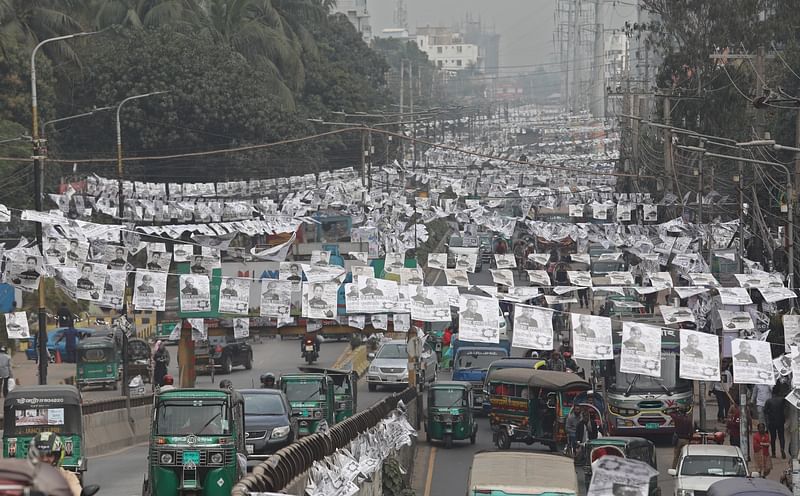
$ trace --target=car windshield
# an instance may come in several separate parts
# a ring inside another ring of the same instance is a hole
[[[746,477],[747,473],[745,463],[740,457],[726,456],[685,456],[681,465],[680,475],[689,476],[707,476],[730,477]]]
[[[478,353],[463,352],[465,353],[459,353],[457,358],[456,365],[456,369],[469,369],[488,370],[491,363],[504,355],[501,352],[493,353],[482,352]]]
[[[245,406],[245,415],[282,415],[286,413],[283,402],[279,394],[244,394]]]
[[[433,397],[433,406],[447,408],[461,406],[466,404],[466,400],[464,397],[464,391],[460,389],[435,389],[432,391]]]
[[[404,359],[408,357],[405,343],[399,344],[384,344],[378,352],[376,358],[398,359]]]
[[[285,394],[290,402],[316,401],[321,398],[320,383],[316,382],[287,382],[285,385]]]
[[[654,377],[650,376],[624,373],[620,371],[620,356],[615,354],[615,368],[616,372],[610,387],[616,391],[635,393],[656,392],[666,392],[665,388],[672,392],[678,389],[688,388],[690,383],[685,379],[679,378],[678,373],[678,357],[674,354],[662,353],[661,362],[661,377]]]
[[[226,405],[218,401],[212,402],[205,400],[195,400],[190,402],[161,402],[158,407],[156,420],[157,426],[156,430],[158,435],[187,435],[191,434],[211,436],[216,435],[227,435],[229,431],[229,424],[226,412]]]

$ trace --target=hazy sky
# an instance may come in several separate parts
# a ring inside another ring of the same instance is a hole
[[[482,20],[485,26],[494,27],[495,31],[501,34],[500,59],[503,66],[515,66],[550,62],[554,60],[553,32],[555,24],[554,16],[557,0],[405,0],[408,18],[408,27],[412,34],[417,26],[434,25],[452,26],[464,20],[467,14]],[[392,27],[396,0],[368,0],[367,6],[372,18],[373,35],[379,36],[382,29]],[[626,20],[635,18],[635,7],[618,4],[612,0],[605,0],[606,22],[605,29],[620,28]],[[520,68],[520,72],[530,70],[529,68]],[[634,3],[628,0],[624,4]]]

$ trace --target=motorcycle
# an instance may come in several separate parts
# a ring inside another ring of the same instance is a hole
[[[5,459],[0,462],[0,495],[61,496],[71,496],[72,492],[67,482],[60,474],[58,469],[50,465],[33,460],[21,459]],[[96,485],[88,485],[82,489],[81,496],[93,496],[99,491],[100,487]]]
[[[304,340],[302,347],[302,357],[306,360],[307,364],[312,364],[319,358],[317,349],[316,344],[313,338],[307,336]]]

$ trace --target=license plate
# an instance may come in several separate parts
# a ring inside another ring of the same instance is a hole
[[[314,347],[309,345],[305,347],[305,351],[309,352],[314,350]]]
[[[646,429],[656,429],[660,428],[660,424],[656,423],[646,423],[645,426]]]
[[[193,465],[197,466],[200,462],[200,451],[184,451],[182,457],[182,461],[184,466],[189,465]]]
[[[246,450],[248,454],[252,454],[254,451],[254,445],[250,444],[247,444],[246,446]]]

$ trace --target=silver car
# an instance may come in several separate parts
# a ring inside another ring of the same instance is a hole
[[[372,361],[367,372],[368,391],[376,391],[379,385],[408,385],[408,357],[406,340],[393,340],[383,343],[375,354],[370,353],[369,357]],[[438,362],[436,354],[426,341],[423,345],[420,357],[420,370],[418,377],[427,382],[434,382],[437,377]]]

